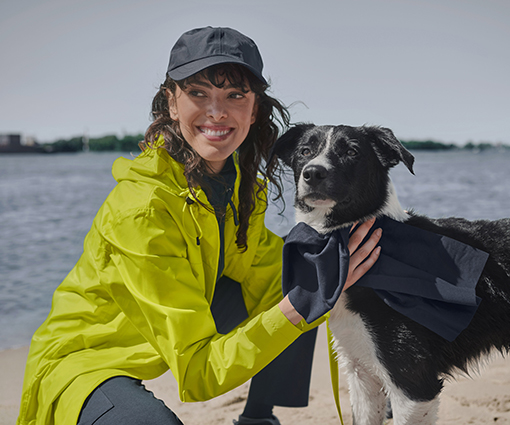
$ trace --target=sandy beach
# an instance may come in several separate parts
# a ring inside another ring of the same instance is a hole
[[[438,424],[510,424],[510,359],[496,356],[473,377],[459,377],[455,380],[447,383],[441,398]],[[202,425],[231,424],[242,410],[248,390],[248,383],[214,400],[201,403],[182,403],[178,400],[175,379],[168,373],[159,378],[144,384],[177,413],[185,425]],[[301,409],[275,408],[275,413],[283,425],[294,425],[339,424],[331,387],[325,330],[321,325],[315,354],[311,387],[310,406]],[[0,388],[0,425],[14,425],[17,417],[25,362],[28,351],[28,347],[0,352],[0,373],[2,377],[2,384]],[[340,397],[345,425],[352,423],[349,399],[345,380],[341,374]]]

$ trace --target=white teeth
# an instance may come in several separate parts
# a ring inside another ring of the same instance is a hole
[[[210,136],[217,137],[225,135],[229,133],[231,131],[229,130],[220,130],[222,131],[215,130],[208,128],[201,128],[200,130],[205,134]]]

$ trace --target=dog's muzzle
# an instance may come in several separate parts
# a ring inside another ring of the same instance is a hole
[[[327,179],[328,174],[328,170],[323,166],[314,164],[316,165],[309,165],[304,168],[302,172],[302,176],[304,181],[310,186],[315,188]]]
[[[317,207],[322,207],[331,208],[337,203],[326,194],[327,190],[325,186],[329,172],[324,166],[316,164],[310,164],[304,168],[301,174],[301,183],[298,187],[298,192],[302,200],[309,206],[314,208]]]

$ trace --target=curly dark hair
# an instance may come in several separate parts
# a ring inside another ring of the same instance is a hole
[[[191,193],[197,201],[194,188],[204,184],[203,176],[210,173],[205,160],[186,142],[181,133],[179,123],[171,118],[169,109],[167,89],[175,95],[177,85],[183,90],[192,82],[206,79],[220,89],[227,83],[246,92],[250,90],[256,94],[257,115],[244,142],[238,147],[239,163],[241,174],[238,214],[239,226],[236,235],[236,244],[241,251],[247,250],[247,233],[250,217],[254,210],[257,199],[267,201],[261,194],[267,189],[267,182],[271,183],[278,199],[282,197],[282,188],[277,161],[269,161],[270,152],[279,134],[279,125],[283,131],[289,127],[290,115],[286,107],[279,101],[267,94],[269,86],[258,79],[245,67],[241,65],[228,63],[213,66],[184,80],[176,81],[167,77],[152,101],[152,114],[153,122],[146,131],[142,149],[148,146],[152,148],[159,136],[163,136],[165,142],[164,147],[173,158],[184,165],[184,171]],[[257,179],[258,173],[262,176],[261,180]]]

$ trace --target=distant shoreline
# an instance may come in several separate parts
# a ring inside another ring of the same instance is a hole
[[[94,151],[139,152],[140,148],[139,144],[144,140],[144,134],[137,134],[135,135],[126,135],[120,138],[115,135],[108,135],[96,138],[91,138],[79,136],[68,139],[60,139],[50,143],[41,144],[37,144],[30,146],[17,146],[18,149],[8,146],[0,145],[0,154],[5,153],[52,153]],[[469,142],[462,146],[451,143],[447,143],[431,140],[401,140],[402,144],[409,150],[418,150],[439,151],[456,150],[483,151],[493,149],[506,150],[510,150],[510,145],[499,143],[484,142],[478,143]]]

